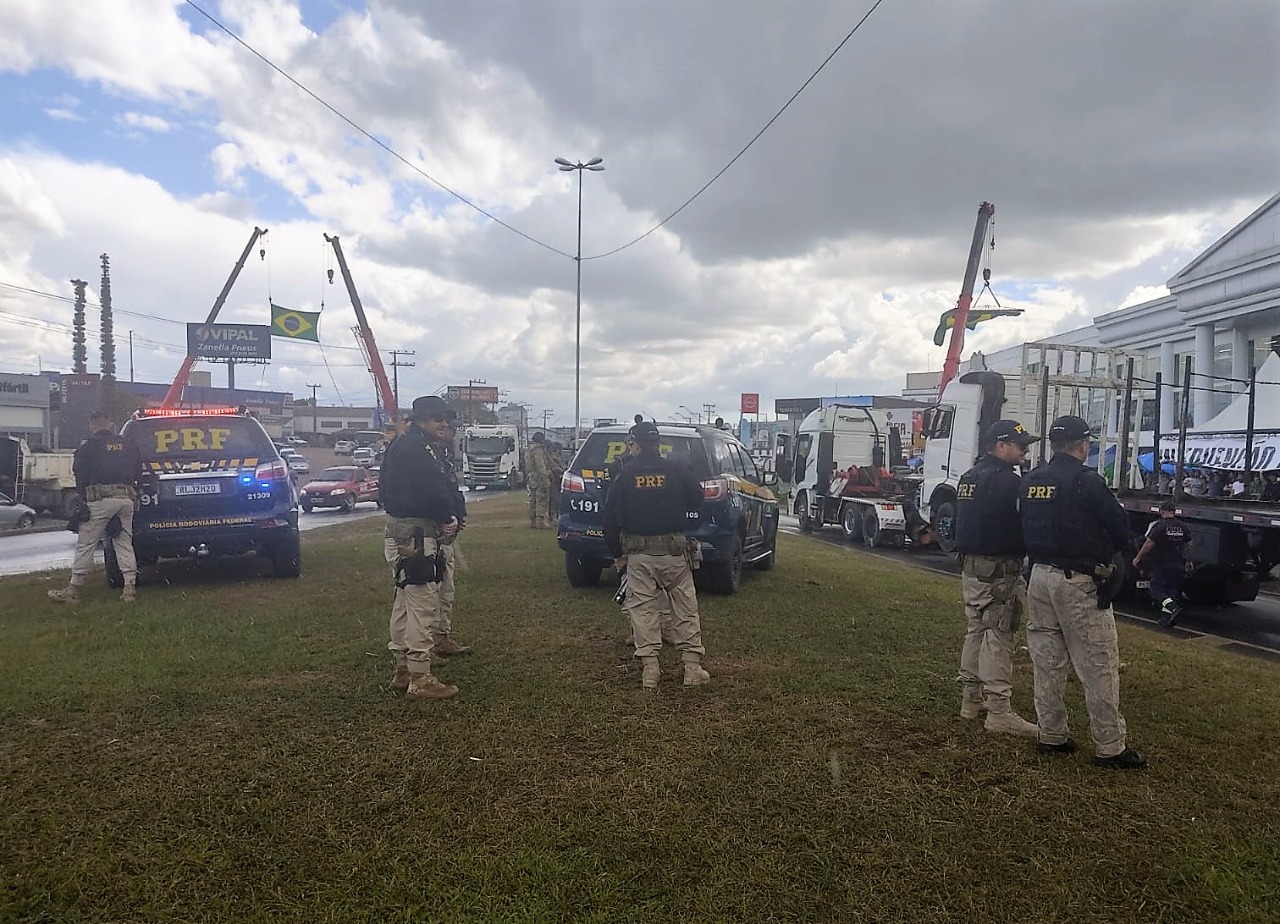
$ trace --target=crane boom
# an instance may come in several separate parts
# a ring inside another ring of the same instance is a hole
[[[978,208],[978,215],[961,291],[956,308],[946,357],[939,385],[939,396],[958,371],[961,353],[963,348],[966,327],[983,248],[987,235],[987,230],[991,219],[994,215],[994,205],[983,201]]]
[[[214,322],[257,241],[268,231],[255,226],[248,242],[217,298],[206,320],[206,325]],[[161,408],[173,408],[178,404],[192,368],[199,357],[193,354],[187,354],[179,370],[162,401]]]
[[[374,339],[337,236],[325,234],[324,238],[332,246],[358,322],[357,334],[376,384],[383,409],[389,420],[395,422],[399,416],[399,411],[394,393],[392,389]]]

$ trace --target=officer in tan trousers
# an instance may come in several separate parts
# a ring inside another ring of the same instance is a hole
[[[114,424],[105,412],[97,411],[90,416],[91,436],[75,451],[73,466],[78,492],[87,507],[88,518],[80,522],[71,577],[67,587],[48,591],[50,599],[66,603],[75,603],[93,565],[95,551],[111,520],[117,517],[122,527],[111,539],[117,562],[124,578],[124,586],[120,600],[127,602],[135,601],[137,570],[132,540],[133,520],[138,502],[137,483],[141,468],[140,456],[133,441],[118,435]]]
[[[1142,769],[1148,762],[1127,744],[1127,727],[1119,708],[1119,655],[1114,613],[1110,605],[1116,567],[1125,565],[1119,553],[1131,542],[1127,517],[1099,474],[1085,465],[1093,435],[1089,424],[1078,416],[1061,416],[1054,421],[1048,435],[1054,454],[1049,463],[1032,471],[1024,480],[1021,497],[1023,534],[1033,566],[1028,591],[1029,618],[1027,636],[1033,666],[1040,753],[1072,754],[1078,747],[1069,734],[1065,695],[1068,667],[1073,666],[1084,692],[1095,749],[1094,765],[1110,769]]]

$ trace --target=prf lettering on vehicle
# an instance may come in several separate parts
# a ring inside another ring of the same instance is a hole
[[[610,464],[620,457],[629,455],[626,441],[610,441],[607,445],[607,451],[604,463],[606,466]],[[663,458],[667,458],[674,449],[674,445],[670,444],[660,444],[659,449],[660,454]]]
[[[1057,486],[1052,484],[1044,485],[1033,485],[1027,487],[1025,496],[1029,500],[1053,500],[1056,494],[1056,490]]]
[[[634,476],[634,484],[637,489],[648,489],[661,488],[665,486],[665,475],[660,474],[654,475],[638,475]]]
[[[178,429],[160,429],[155,432],[157,455],[173,451],[189,452],[194,451],[222,450],[231,432],[230,428],[212,427],[185,427]]]

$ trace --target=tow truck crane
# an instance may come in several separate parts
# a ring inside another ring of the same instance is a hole
[[[368,322],[337,236],[325,234],[324,239],[332,246],[358,322],[352,329],[356,336],[370,372],[374,378],[385,417],[384,423],[395,424],[399,417],[398,403],[379,354],[373,334]],[[332,271],[330,271],[330,282],[332,282]]]

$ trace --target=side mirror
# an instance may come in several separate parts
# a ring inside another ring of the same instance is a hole
[[[778,475],[774,472],[765,472],[762,478],[762,484],[767,487],[776,487],[779,483]]]

